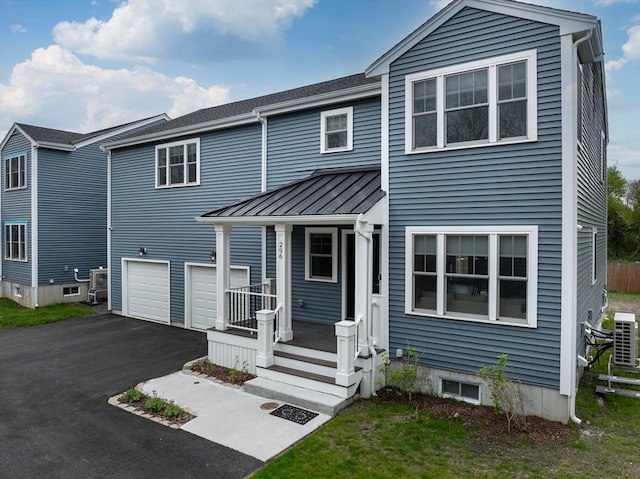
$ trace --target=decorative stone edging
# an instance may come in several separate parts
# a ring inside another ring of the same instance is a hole
[[[145,411],[130,405],[131,404],[120,402],[119,400],[122,395],[123,394],[119,394],[111,397],[107,400],[110,405],[118,407],[124,410],[153,421],[173,429],[180,429],[181,425],[173,423],[161,417],[150,414]],[[195,416],[192,412],[184,410],[187,412]]]

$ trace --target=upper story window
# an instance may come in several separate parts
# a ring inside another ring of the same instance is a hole
[[[19,261],[27,261],[26,248],[26,222],[6,222],[4,228],[5,251],[4,254],[5,259]]]
[[[5,189],[18,189],[26,187],[26,154],[19,154],[15,156],[5,158],[4,162],[5,172]]]
[[[345,151],[349,151],[353,149],[353,107],[332,110],[321,112],[321,153],[325,153]]]
[[[537,312],[537,230],[536,226],[517,226],[504,228],[470,227],[407,227],[406,232],[406,313],[418,315],[535,327]]]
[[[329,282],[337,282],[337,228],[306,228],[305,233],[306,252],[305,271],[305,279],[309,280]]]
[[[405,152],[409,153],[527,141],[537,140],[537,107],[536,50],[523,52],[407,76],[405,80]]]
[[[156,146],[156,188],[199,185],[200,155],[200,143],[198,138],[188,140],[160,145]]]

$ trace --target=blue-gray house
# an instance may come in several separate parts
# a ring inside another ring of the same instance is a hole
[[[165,115],[154,117],[85,134],[16,123],[10,128],[0,146],[2,184],[0,188],[0,222],[2,226],[2,255],[0,259],[1,286],[0,295],[14,300],[21,305],[32,308],[56,303],[86,301],[90,284],[90,269],[106,268],[107,154],[99,148],[102,142],[132,133],[168,119]]]
[[[601,321],[606,268],[606,161],[607,127],[601,28],[593,16],[505,0],[456,0],[400,42],[360,74],[195,112],[104,145],[109,153],[109,231],[110,309],[128,316],[206,331],[211,361],[230,367],[245,367],[259,376],[244,387],[264,396],[294,398],[332,413],[356,395],[368,397],[380,386],[379,370],[384,352],[401,359],[413,347],[419,355],[425,389],[478,404],[491,401],[476,371],[507,352],[511,374],[522,380],[528,413],[563,421],[575,418],[575,389],[587,349],[582,324]]]

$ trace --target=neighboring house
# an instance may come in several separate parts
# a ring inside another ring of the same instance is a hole
[[[89,270],[106,267],[107,180],[107,155],[100,147],[100,143],[168,120],[166,114],[86,134],[58,130],[17,123],[12,126],[0,145],[2,187],[0,189],[0,222],[2,226],[1,295],[12,299],[24,306],[32,308],[56,303],[84,301],[88,300]]]
[[[555,420],[575,419],[575,390],[587,350],[583,325],[602,320],[606,262],[606,106],[600,22],[593,16],[505,0],[455,0],[358,75],[200,111],[105,145],[110,154],[110,309],[130,316],[207,331],[210,359],[225,366],[248,369],[259,377],[244,386],[250,391],[333,412],[357,393],[368,398],[380,385],[378,373],[384,351],[397,358],[416,348],[426,389],[473,403],[489,403],[490,395],[475,373],[484,365],[495,363],[498,354],[508,353],[509,374],[520,379],[526,394],[526,412]]]

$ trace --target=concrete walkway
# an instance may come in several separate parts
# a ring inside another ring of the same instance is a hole
[[[290,420],[269,414],[284,403],[248,394],[233,386],[220,384],[200,375],[194,375],[182,371],[146,381],[140,386],[145,395],[155,395],[172,401],[197,417],[180,427],[185,431],[251,456],[264,462],[281,453],[328,421],[331,417],[320,413],[305,424],[299,424]]]

